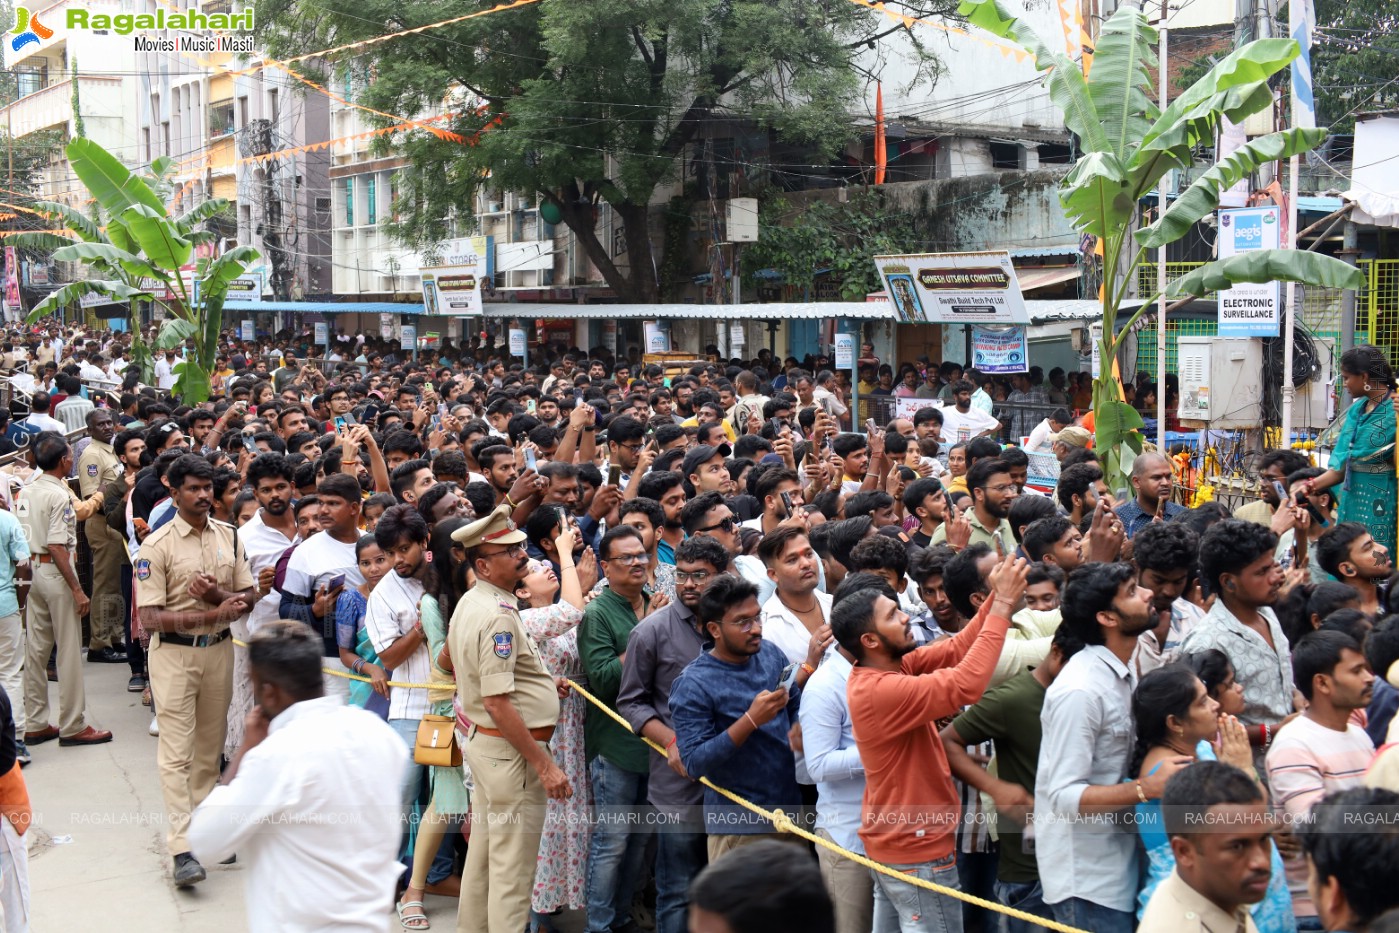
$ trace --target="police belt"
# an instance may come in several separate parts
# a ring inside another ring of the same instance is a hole
[[[549,742],[555,731],[555,726],[529,728],[528,730],[532,738],[541,742]],[[478,725],[475,726],[476,732],[492,737],[505,738],[504,733],[496,729]]]
[[[226,629],[220,632],[205,635],[193,636],[185,636],[173,633],[161,632],[157,633],[162,644],[172,644],[198,648],[209,647],[217,644],[231,637],[231,630]]]

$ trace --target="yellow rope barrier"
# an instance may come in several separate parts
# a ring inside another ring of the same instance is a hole
[[[716,784],[701,776],[698,782],[733,802],[769,820],[778,831],[793,834],[879,873],[973,905],[1062,933],[1087,933],[1082,930],[1053,920],[1041,917],[907,874],[844,848],[831,841],[822,838],[796,825],[786,813],[780,810],[769,811]],[[567,683],[570,687],[630,732],[632,728],[625,719],[571,679]],[[660,745],[643,736],[637,736],[649,747],[664,757],[667,753]]]
[[[786,813],[780,810],[768,810],[712,782],[707,778],[700,777],[698,782],[735,803],[769,820],[779,832],[793,834],[879,873],[979,907],[1062,933],[1088,933],[1081,929],[1016,909],[904,873],[824,839],[796,825]],[[571,688],[630,732],[632,728],[625,719],[572,679],[567,679]],[[388,686],[409,689],[441,689],[449,685],[389,681]],[[371,678],[323,667],[323,672],[337,677],[369,683]],[[637,736],[650,748],[664,757],[667,753],[660,745],[643,736]],[[247,643],[235,638],[234,645],[247,648]]]

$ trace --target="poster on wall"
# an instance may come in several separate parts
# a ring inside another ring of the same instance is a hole
[[[835,367],[840,370],[853,370],[855,363],[855,335],[848,333],[836,333],[834,344]]]
[[[12,311],[19,312],[22,306],[21,302],[17,252],[16,247],[5,247],[5,290],[4,294],[5,302]]]
[[[1265,337],[1278,335],[1280,319],[1280,282],[1243,283],[1218,292],[1218,337]],[[1275,206],[1218,211],[1218,255],[1222,260],[1243,252],[1262,249],[1278,249],[1280,243],[1281,209]]]
[[[1029,324],[1029,317],[1009,253],[1005,251],[875,256],[875,264],[900,321],[906,323],[1000,324]]]
[[[979,327],[972,327],[972,367],[984,373],[1000,374],[1028,372],[1028,350],[1025,325],[1017,325],[1002,329],[994,329]]]
[[[522,358],[525,358],[527,346],[525,329],[519,328],[515,328],[511,327],[509,331],[508,339],[509,351],[510,355]]]
[[[643,324],[644,340],[646,348],[646,353],[651,354],[666,353],[670,352],[670,338],[668,326],[663,325],[661,321],[645,321]]]
[[[316,322],[314,325],[314,342],[319,345],[326,346],[329,342],[329,328],[327,322]]]
[[[261,301],[263,294],[263,271],[248,271],[232,280],[228,286],[225,297],[225,305],[242,305]]]
[[[424,265],[419,268],[425,315],[481,315],[483,286],[489,282],[494,273],[494,238],[490,236],[476,236],[447,240],[433,257],[437,261],[432,265]]]
[[[388,340],[392,339],[393,335],[395,319],[395,315],[391,313],[380,313],[380,331],[381,339]]]
[[[243,320],[240,324],[240,339],[249,342],[255,340],[255,326],[253,320]]]
[[[416,349],[417,335],[415,325],[403,324],[401,330],[400,349],[406,351],[413,351]]]

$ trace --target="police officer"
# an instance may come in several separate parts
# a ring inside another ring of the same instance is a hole
[[[485,933],[520,930],[528,923],[531,893],[547,799],[572,797],[573,789],[548,747],[560,714],[558,687],[524,631],[513,590],[527,571],[526,537],[510,520],[510,506],[502,505],[490,514],[454,532],[453,539],[464,546],[468,565],[475,573],[477,584],[457,605],[449,631],[447,648],[465,716],[474,724],[464,752],[474,781],[472,838],[462,883],[458,930]]]
[[[152,533],[142,543],[134,565],[136,596],[144,629],[153,633],[147,663],[159,729],[158,766],[168,819],[167,844],[173,859],[173,881],[177,887],[187,887],[205,879],[205,870],[190,852],[186,836],[191,812],[215,787],[226,734],[226,718],[232,695],[233,649],[230,624],[257,602],[256,588],[247,557],[231,526],[211,519],[213,469],[206,459],[186,453],[171,465],[165,477],[177,512],[173,519]]]
[[[90,614],[91,631],[87,658],[89,662],[124,663],[127,659],[122,646],[126,604],[122,596],[120,577],[124,561],[124,541],[108,525],[103,515],[98,512],[85,521],[85,532],[92,555],[92,591],[95,597]],[[111,444],[116,427],[110,410],[95,407],[86,417],[90,441],[78,461],[78,479],[82,496],[88,498],[100,492],[120,475],[121,466]]]
[[[71,448],[63,436],[55,432],[40,432],[30,446],[41,475],[22,490],[14,511],[23,528],[36,563],[27,606],[27,642],[24,677],[27,726],[24,743],[30,746],[57,738],[63,746],[108,743],[113,733],[96,729],[85,722],[85,689],[81,667],[80,618],[89,609],[89,598],[82,588],[76,568],[76,518],[72,493],[65,480],[74,467]],[[60,715],[58,728],[49,723],[47,661],[56,644]]]

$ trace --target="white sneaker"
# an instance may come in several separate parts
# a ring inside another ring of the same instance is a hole
[[[159,732],[158,719],[153,716],[148,731],[151,736],[158,736]]]

